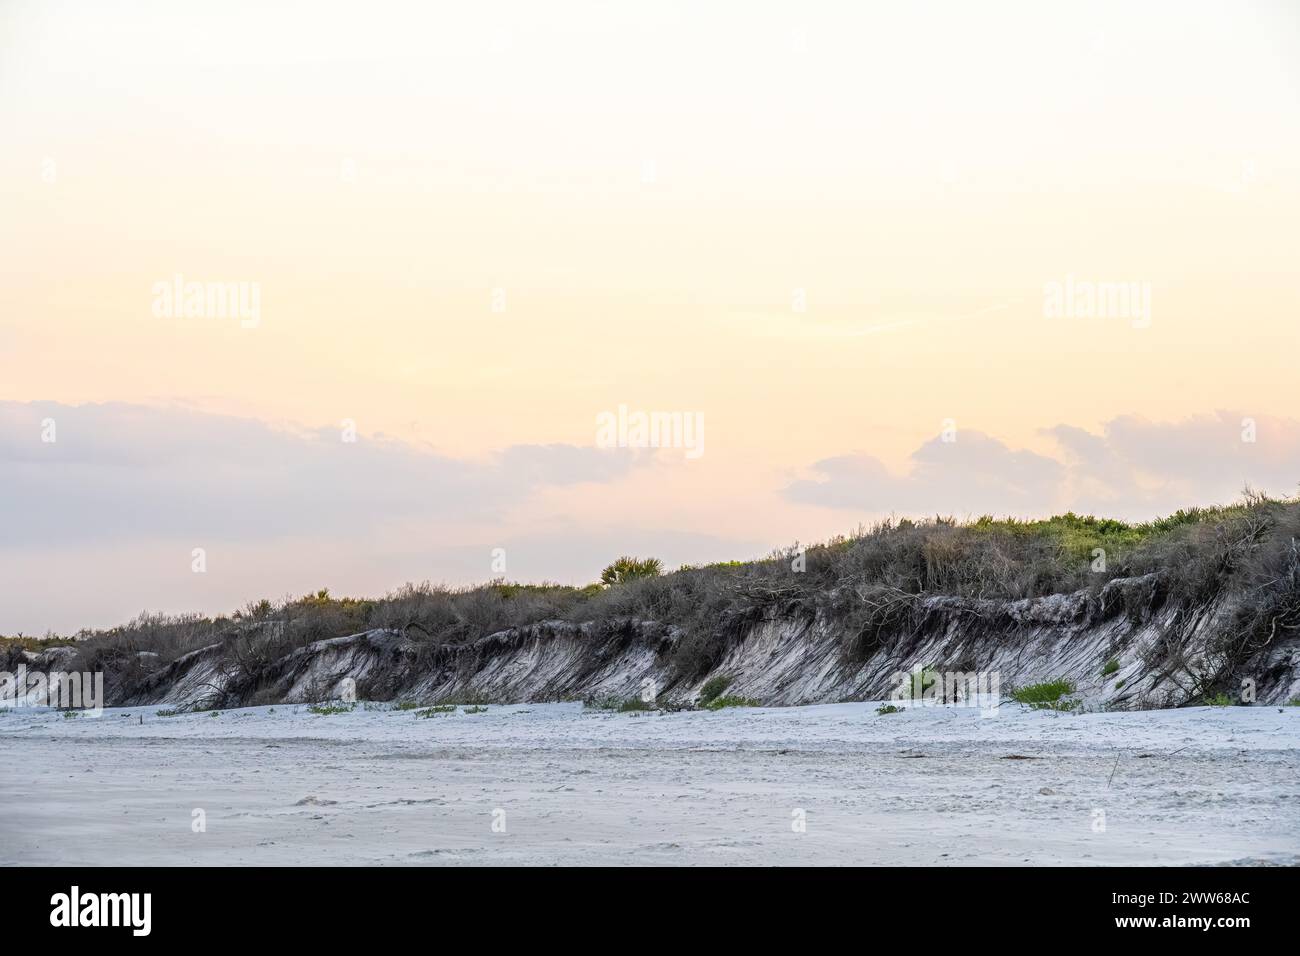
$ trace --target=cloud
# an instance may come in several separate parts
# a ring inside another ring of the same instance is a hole
[[[925,443],[912,454],[908,473],[900,475],[890,472],[880,461],[868,455],[841,456],[820,461],[813,465],[814,478],[794,482],[785,489],[786,497],[795,502],[878,513],[937,513],[950,514],[1017,513],[1038,507],[1059,486],[1063,469],[1059,462],[1030,451],[1017,451],[978,431],[961,430],[953,443],[936,438]]]
[[[649,456],[643,454],[637,449],[601,449],[562,444],[518,445],[507,448],[496,459],[497,466],[517,479],[532,485],[566,485],[595,481],[612,481],[625,475],[633,465],[647,461]]]
[[[1300,421],[1221,411],[1177,422],[1153,422],[1137,416],[1121,416],[1106,423],[1100,434],[1064,424],[1044,429],[1060,449],[1056,457],[1015,449],[981,432],[963,429],[950,444],[937,438],[924,443],[910,457],[906,471],[896,475],[870,454],[845,455],[821,460],[811,466],[812,477],[792,482],[783,491],[788,501],[867,513],[979,515],[983,514],[1042,515],[1068,510],[1143,520],[1184,507],[1234,501],[1246,485],[1278,495],[1294,494],[1300,479]]]
[[[397,440],[366,436],[344,443],[339,430],[292,428],[176,407],[0,401],[0,633],[72,632],[81,627],[119,624],[143,610],[227,612],[254,598],[300,594],[326,586],[339,594],[380,595],[406,581],[481,582],[502,572],[492,561],[503,551],[509,579],[588,583],[609,560],[621,553],[651,553],[671,564],[763,553],[762,533],[745,540],[711,534],[708,528],[669,528],[648,509],[639,522],[623,510],[614,517],[589,506],[598,485],[618,486],[644,468],[674,467],[652,453],[557,444],[515,445],[479,460],[457,459]],[[192,548],[204,548],[205,573],[192,571]],[[54,443],[41,442],[47,419],[54,421]]]
[[[154,407],[116,403],[71,406],[48,402],[0,402],[0,548],[179,537],[189,540],[262,540],[285,536],[357,532],[383,522],[447,518],[459,521],[489,521],[545,486],[618,480],[640,460],[617,451],[566,445],[514,445],[483,461],[455,459],[393,439],[358,436],[356,442],[344,442],[341,430],[278,428],[259,421],[205,413],[178,407]]]
[[[1145,515],[1153,511],[1162,513],[1192,504],[1220,503],[1235,499],[1246,485],[1278,495],[1294,494],[1300,481],[1300,421],[1272,416],[1251,416],[1235,411],[1222,410],[1173,423],[1153,422],[1139,416],[1121,416],[1106,423],[1100,435],[1061,425],[1046,430],[1060,445],[1071,478],[1070,497],[1089,511],[1116,510]]]

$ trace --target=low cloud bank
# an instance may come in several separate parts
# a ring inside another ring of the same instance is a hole
[[[1238,498],[1245,485],[1277,495],[1294,495],[1300,482],[1300,420],[1272,417],[1252,417],[1233,411],[1223,411],[1166,424],[1131,415],[1112,419],[1098,434],[1064,424],[1043,430],[1059,447],[1056,455],[1013,449],[992,436],[970,429],[959,430],[952,441],[937,437],[921,445],[912,455],[905,473],[893,473],[870,454],[852,454],[823,459],[810,466],[812,477],[791,482],[782,492],[792,502],[865,513],[1040,516],[1070,510],[1141,521],[1188,506],[1227,502]]]

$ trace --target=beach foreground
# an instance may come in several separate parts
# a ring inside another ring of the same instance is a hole
[[[319,714],[302,704],[160,717],[156,707],[106,710],[99,719],[24,708],[0,713],[0,863],[28,865],[666,864],[1145,865],[1300,863],[1300,707],[1235,707],[1077,714],[1004,706],[991,718],[975,708],[926,707],[882,716],[866,703],[674,713],[598,711],[574,703],[497,706],[422,716],[384,704],[359,704],[351,712]]]

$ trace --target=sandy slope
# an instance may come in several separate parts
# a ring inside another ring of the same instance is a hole
[[[323,717],[293,705],[161,718],[152,707],[108,711],[98,720],[20,709],[0,716],[0,862],[8,864],[400,864],[1067,863],[1168,864],[1300,859],[1300,708],[1254,707],[1078,715],[1032,712],[1011,705],[987,720],[976,710],[929,708],[880,717],[868,703],[638,716],[585,710],[578,704],[491,706],[485,714],[417,718],[412,712],[366,711]],[[206,832],[192,832],[193,809],[206,813]],[[796,807],[806,812],[806,833],[791,829]],[[495,810],[504,811],[505,833],[492,830]],[[1094,830],[1098,810],[1105,813],[1105,831]]]

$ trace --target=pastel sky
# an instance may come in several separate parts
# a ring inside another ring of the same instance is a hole
[[[143,610],[227,612],[251,599],[314,590],[379,595],[411,579],[467,583],[495,577],[494,549],[504,549],[507,578],[585,583],[619,553],[656,554],[668,564],[754,557],[894,514],[1043,515],[1070,509],[1138,519],[1236,497],[1244,484],[1287,495],[1300,483],[1300,423],[1295,362],[1300,336],[1300,7],[1291,2],[554,3],[0,2],[0,634],[114,625]],[[597,417],[620,407],[703,416],[704,451],[597,448]],[[157,289],[176,278],[257,288],[257,317],[160,309]],[[1143,291],[1144,310],[1054,314],[1049,291],[1107,284]],[[192,549],[205,549],[207,572],[192,572]]]

